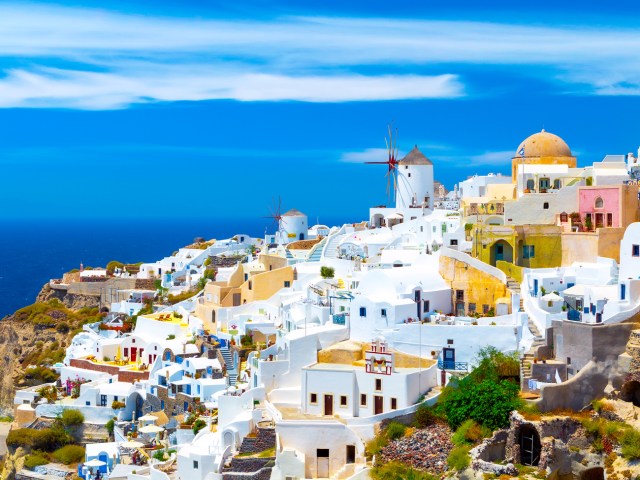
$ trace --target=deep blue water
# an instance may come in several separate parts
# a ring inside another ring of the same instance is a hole
[[[18,309],[33,302],[41,287],[52,278],[60,278],[63,273],[79,266],[81,262],[86,266],[105,266],[111,259],[129,263],[155,261],[192,242],[195,237],[216,238],[228,238],[239,232],[259,237],[264,237],[265,227],[271,226],[271,220],[258,217],[254,219],[207,219],[85,220],[74,220],[0,221],[0,319]],[[341,224],[349,219],[337,219],[321,218],[322,223],[330,224]],[[314,225],[315,219],[309,218],[309,223]]]

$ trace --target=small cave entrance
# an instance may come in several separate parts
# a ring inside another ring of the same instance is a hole
[[[580,480],[604,480],[604,472],[603,467],[593,467],[587,469],[582,472],[580,476]]]
[[[634,380],[626,383],[621,388],[619,396],[621,400],[633,403],[634,406],[640,407],[640,382]]]
[[[521,464],[527,466],[538,466],[540,460],[541,444],[539,435],[536,429],[529,425],[522,425],[518,437],[520,449]]]

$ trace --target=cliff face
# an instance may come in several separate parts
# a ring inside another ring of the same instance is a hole
[[[83,308],[90,308],[98,306],[100,299],[99,295],[86,295],[74,293],[69,293],[68,291],[53,289],[47,282],[43,287],[36,298],[36,303],[45,303],[52,299],[58,299],[68,308],[76,310]]]
[[[65,295],[61,299],[59,293],[45,285],[34,304],[23,308],[0,321],[0,412],[13,413],[13,399],[16,388],[46,383],[37,375],[25,374],[26,367],[30,365],[52,365],[65,357],[66,349],[74,335],[86,324],[100,320],[98,309],[99,297],[78,298]]]

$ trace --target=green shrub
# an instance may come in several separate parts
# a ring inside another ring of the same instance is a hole
[[[390,440],[395,440],[401,438],[405,435],[406,430],[406,426],[400,423],[394,421],[390,422],[386,430],[386,437]]]
[[[415,470],[409,466],[396,461],[393,461],[374,467],[370,472],[371,477],[375,480],[436,480],[438,477],[428,473]]]
[[[506,427],[509,423],[509,413],[522,405],[519,396],[519,385],[510,379],[504,379],[503,376],[509,376],[515,371],[519,371],[519,365],[515,356],[505,355],[491,346],[480,351],[478,356],[479,364],[470,374],[460,380],[451,382],[443,391],[440,397],[438,407],[443,410],[450,426],[456,430],[465,420],[471,419],[491,430]]]
[[[436,421],[437,417],[432,407],[430,407],[423,403],[419,405],[415,413],[414,418],[414,425],[418,428],[425,428],[431,425]]]
[[[194,434],[196,434],[206,426],[206,422],[205,421],[201,419],[197,419],[193,424],[192,429]]]
[[[453,448],[450,453],[447,459],[447,463],[450,468],[460,471],[465,469],[469,466],[470,462],[469,451],[471,447],[464,445]]]
[[[113,435],[115,424],[115,420],[112,418],[106,422],[105,427],[109,434],[112,435]]]
[[[27,455],[24,462],[24,466],[32,471],[36,467],[50,463],[48,459],[44,453],[35,451],[31,454]]]
[[[469,419],[462,423],[461,425],[452,436],[452,443],[456,446],[460,446],[470,444],[476,444],[485,436],[482,427],[478,423],[471,419]]]
[[[380,453],[383,448],[387,445],[388,441],[386,435],[377,435],[366,443],[365,448],[365,453],[369,458]]]
[[[83,414],[79,410],[75,409],[65,409],[60,416],[60,420],[62,424],[66,427],[75,426],[83,424],[85,419]]]
[[[68,465],[74,463],[78,463],[82,461],[85,457],[85,448],[81,446],[77,445],[67,445],[60,448],[53,452],[52,456],[57,460],[63,464]]]
[[[321,277],[325,279],[334,278],[335,273],[335,269],[332,267],[322,266],[320,270],[320,273]]]
[[[10,431],[6,441],[7,445],[16,448],[21,446],[35,450],[41,450],[47,452],[53,451],[69,443],[69,437],[64,430],[57,428],[49,428],[41,430],[37,430],[26,428],[21,428]]]
[[[622,450],[621,452],[624,457],[629,460],[636,460],[640,459],[640,432],[634,429],[630,428],[623,433],[620,442],[621,442]]]

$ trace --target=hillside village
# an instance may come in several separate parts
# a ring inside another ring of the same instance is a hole
[[[640,404],[640,287],[640,160],[632,154],[610,156],[581,168],[568,145],[557,135],[541,130],[514,146],[510,175],[492,174],[461,179],[450,192],[437,182],[437,166],[417,146],[401,159],[393,146],[377,168],[390,179],[390,205],[371,207],[365,220],[343,225],[309,225],[309,216],[295,209],[274,212],[275,230],[258,239],[240,232],[228,239],[199,240],[154,263],[129,265],[113,262],[101,269],[81,269],[49,282],[43,291],[38,318],[42,329],[56,329],[72,309],[95,309],[67,329],[74,333],[58,359],[30,367],[39,379],[15,390],[3,478],[62,478],[152,480],[372,478],[384,462],[410,463],[417,472],[455,476],[462,470],[479,479],[532,474],[544,478],[637,478],[640,466],[621,438],[637,433]],[[471,376],[488,350],[497,358],[515,359],[515,367],[500,374],[514,384],[524,407],[510,414],[508,425],[491,429],[466,447],[462,468],[451,464],[453,430],[439,422],[416,427],[415,420],[436,407],[446,387]],[[19,445],[16,432],[53,430],[60,421],[84,448],[74,462],[55,461],[34,443]],[[385,433],[394,441],[372,453],[371,443]],[[601,433],[603,422],[615,423],[623,434]],[[411,423],[403,438],[388,432]]]

